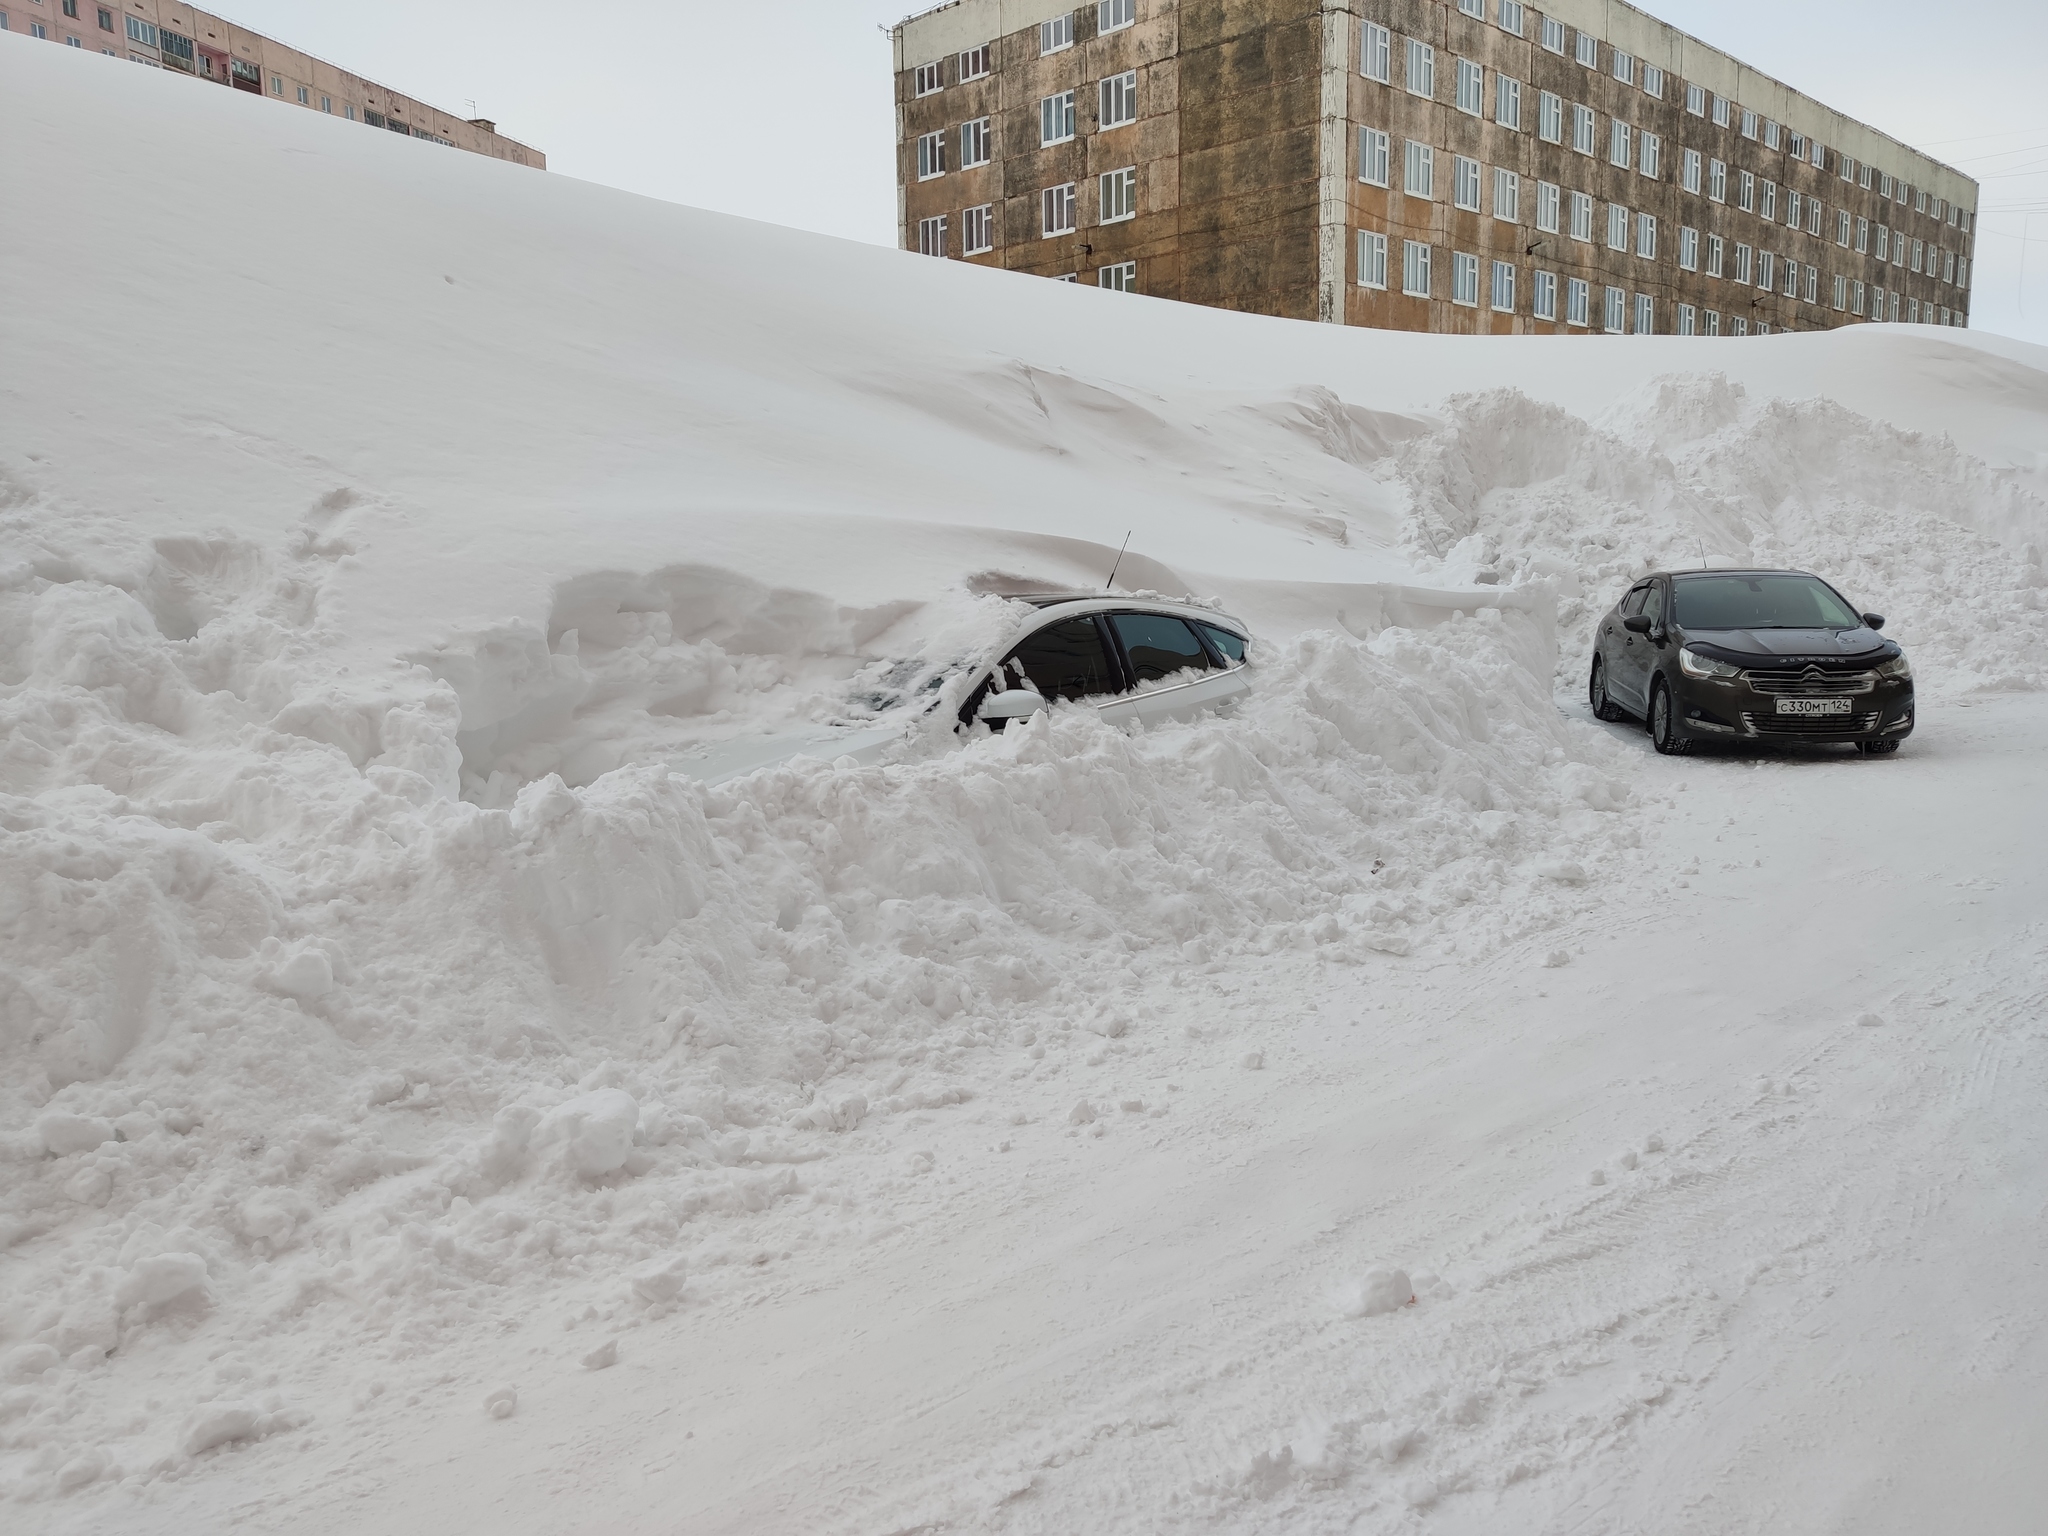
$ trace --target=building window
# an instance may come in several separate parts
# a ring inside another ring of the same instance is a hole
[[[1944,278],[1959,287],[1967,287],[1967,258],[1951,252],[1945,259],[1945,267],[1950,274]]]
[[[1747,285],[1751,282],[1752,262],[1752,249],[1749,245],[1737,242],[1734,247],[1733,280],[1739,284]]]
[[[1699,230],[1688,227],[1681,227],[1677,261],[1680,269],[1689,272],[1698,270]]]
[[[1852,228],[1851,215],[1845,210],[1837,210],[1837,244],[1845,249],[1850,245]]]
[[[283,82],[281,76],[273,74],[270,83],[272,95],[281,97],[283,93]]]
[[[1636,294],[1634,300],[1633,330],[1636,335],[1654,335],[1654,297],[1647,294]]]
[[[1466,307],[1476,307],[1479,301],[1479,257],[1472,254],[1453,252],[1453,304]]]
[[[1524,6],[1520,0],[1499,0],[1497,12],[1498,25],[1504,30],[1515,36],[1520,37],[1525,35],[1525,17]]]
[[[320,110],[324,113],[331,113],[332,110],[330,98],[323,96],[320,101]]]
[[[1815,140],[1810,147],[1810,163],[1817,169],[1826,170],[1826,151],[1824,146]]]
[[[1358,239],[1358,282],[1361,287],[1384,291],[1388,281],[1388,242],[1385,234],[1371,231],[1360,231]]]
[[[1584,279],[1572,278],[1567,280],[1567,307],[1566,324],[1585,328],[1589,323],[1589,306],[1590,284]]]
[[[1774,222],[1776,218],[1778,186],[1773,182],[1763,181],[1759,209],[1759,214],[1767,222]]]
[[[1757,271],[1756,285],[1762,290],[1769,292],[1775,287],[1775,257],[1773,252],[1759,250],[1756,255]]]
[[[1612,250],[1626,252],[1629,244],[1629,210],[1622,205],[1610,203],[1608,209],[1607,246]]]
[[[1605,288],[1603,321],[1604,329],[1608,334],[1625,334],[1627,321],[1627,293],[1621,287],[1609,286]]]
[[[1692,115],[1704,117],[1706,113],[1706,94],[1703,86],[1695,84],[1688,84],[1686,96],[1686,111]]]
[[[1655,259],[1657,252],[1657,220],[1652,214],[1639,212],[1636,217],[1636,255],[1646,259]]]
[[[127,37],[133,43],[152,48],[159,46],[159,37],[157,28],[153,24],[133,16],[127,16],[125,20]]]
[[[301,85],[296,88],[296,94],[298,103],[304,105],[309,104],[309,89],[305,86]]]
[[[987,44],[977,48],[961,52],[958,56],[958,77],[962,83],[986,77],[990,72],[990,49]]]
[[[1798,262],[1789,255],[1783,257],[1783,285],[1781,291],[1786,298],[1796,298],[1798,293],[1800,267]]]
[[[1361,59],[1361,72],[1364,77],[1382,83],[1390,83],[1391,55],[1391,34],[1387,27],[1366,21],[1362,28]]]
[[[1389,185],[1390,163],[1390,136],[1384,131],[1367,127],[1359,130],[1359,178],[1362,182],[1384,188]]]
[[[1803,135],[1795,131],[1790,134],[1789,145],[1789,153],[1795,160],[1804,160],[1806,153],[1806,141]]]
[[[1532,274],[1532,313],[1535,318],[1554,323],[1557,317],[1557,274],[1549,272],[1537,271]]]
[[[967,255],[984,253],[993,249],[993,209],[990,203],[966,209],[963,213],[962,250]]]
[[[1587,194],[1575,191],[1571,194],[1570,209],[1570,238],[1576,241],[1590,243],[1593,239],[1593,199]]]
[[[31,21],[29,30],[32,38],[47,40],[48,35],[46,25],[42,23]]]
[[[1853,157],[1841,154],[1838,158],[1839,164],[1839,172],[1842,179],[1853,183],[1856,179],[1858,162]]]
[[[1645,65],[1643,71],[1643,88],[1645,93],[1656,99],[1662,99],[1664,92],[1664,72],[1659,66]]]
[[[918,66],[914,70],[914,96],[922,97],[939,92],[943,87],[942,64],[935,62]]]
[[[991,158],[991,118],[984,117],[963,123],[961,127],[961,151],[960,164],[963,169],[979,167],[988,164]]]
[[[921,182],[943,176],[945,170],[944,155],[945,133],[941,130],[919,136],[917,142],[918,178]]]
[[[1704,334],[1718,337],[1721,333],[1721,316],[1718,312],[1708,311],[1704,313]]]
[[[1763,124],[1763,140],[1766,148],[1775,151],[1781,147],[1781,126],[1773,120],[1766,119]]]
[[[1598,44],[1595,38],[1581,31],[1577,35],[1575,45],[1575,55],[1577,63],[1588,68],[1597,68]]]
[[[1753,141],[1759,138],[1759,123],[1758,114],[1752,110],[1743,109],[1740,121],[1740,133],[1745,138]]]
[[[1480,166],[1477,160],[1461,156],[1454,156],[1454,174],[1453,201],[1456,208],[1477,212],[1480,208]]]
[[[1575,104],[1572,109],[1573,122],[1572,147],[1578,153],[1590,156],[1595,153],[1595,115],[1590,107]]]
[[[1850,306],[1850,312],[1860,317],[1864,314],[1866,289],[1864,284],[1861,280],[1851,283]]]
[[[1892,323],[1896,323],[1900,320],[1902,311],[1902,295],[1896,291],[1892,291],[1889,298],[1889,317]]]
[[[1485,16],[1485,5],[1484,0],[1457,0],[1458,8],[1462,13],[1483,21]]]
[[[1907,301],[1908,305],[1908,315],[1909,323],[1920,323],[1920,301],[1916,298],[1912,298]]]
[[[1639,168],[1642,175],[1653,180],[1659,179],[1661,174],[1661,136],[1643,131],[1639,136]]]
[[[919,220],[919,250],[922,255],[943,258],[946,254],[947,218],[943,215]]]
[[[1560,231],[1561,188],[1555,184],[1539,182],[1536,201],[1535,224],[1540,232],[1555,234]]]
[[[1565,52],[1566,38],[1566,30],[1563,21],[1545,15],[1541,20],[1540,38],[1541,46],[1550,52],[1561,55]]]
[[[1819,300],[1819,273],[1817,268],[1809,265],[1805,268],[1804,301],[1810,304],[1817,304]]]
[[[1404,244],[1403,294],[1428,298],[1431,290],[1431,247],[1425,242],[1405,240]]]
[[[1712,122],[1717,126],[1726,128],[1730,125],[1730,103],[1726,98],[1716,95],[1713,102]]]
[[[1434,98],[1434,48],[1415,39],[1408,39],[1406,46],[1406,75],[1405,88],[1409,93],[1426,98]]]
[[[1683,190],[1696,195],[1702,189],[1702,157],[1699,151],[1688,149],[1683,152],[1682,160],[1681,183]]]
[[[1039,28],[1039,43],[1041,57],[1071,47],[1073,40],[1073,17],[1071,12],[1042,22]]]
[[[1099,179],[1100,195],[1100,223],[1106,224],[1134,219],[1136,212],[1136,180],[1135,167],[1127,167],[1102,174]]]
[[[1433,150],[1430,145],[1410,140],[1405,145],[1404,190],[1407,194],[1433,200]]]
[[[1729,331],[1732,336],[1745,336],[1748,332],[1748,323],[1745,317],[1739,316],[1731,316],[1729,322]]]
[[[1539,93],[1539,138],[1548,143],[1561,144],[1563,136],[1563,103],[1560,96],[1547,91]]]
[[[1787,201],[1787,228],[1797,230],[1803,227],[1804,219],[1804,195],[1796,190],[1788,190]]]
[[[1098,0],[1098,33],[1109,33],[1134,25],[1136,14],[1136,0]]]
[[[1514,223],[1519,222],[1519,202],[1520,178],[1518,174],[1504,168],[1496,168],[1493,177],[1493,217],[1498,220]]]
[[[1819,237],[1822,228],[1823,208],[1818,197],[1808,197],[1808,216],[1807,233]]]
[[[1631,131],[1630,126],[1617,119],[1610,122],[1610,163],[1626,170],[1631,165]]]
[[[1479,64],[1461,58],[1456,61],[1456,81],[1455,104],[1458,110],[1476,116],[1481,113],[1483,104],[1483,73]]]
[[[1099,128],[1109,129],[1137,122],[1138,113],[1137,75],[1134,70],[1102,79],[1099,88]]]
[[[1510,77],[1496,74],[1496,124],[1519,132],[1521,126],[1522,83]]]
[[[1848,294],[1847,279],[1844,275],[1836,274],[1833,278],[1833,307],[1838,311],[1845,311],[1847,307]]]
[[[1693,305],[1681,304],[1677,306],[1676,334],[1686,336],[1694,335],[1696,331],[1696,322],[1697,312]]]
[[[1128,293],[1136,291],[1136,262],[1125,262],[1103,266],[1098,272],[1098,285],[1101,289]]]
[[[1041,99],[1041,147],[1070,141],[1076,136],[1075,92],[1069,91]]]
[[[1752,172],[1746,170],[1738,172],[1737,183],[1737,204],[1744,212],[1753,212],[1755,205],[1756,178]]]
[[[1076,188],[1073,182],[1045,189],[1042,195],[1042,228],[1044,237],[1073,233],[1075,229],[1076,207]]]
[[[352,122],[358,120],[357,111],[356,107],[352,104],[344,104],[344,115],[347,120]]]
[[[1711,159],[1708,166],[1707,196],[1714,202],[1725,202],[1727,190],[1727,164],[1719,159]]]
[[[1614,78],[1622,83],[1634,85],[1635,81],[1636,60],[1634,56],[1615,48],[1612,53],[1612,70]]]
[[[1724,240],[1720,235],[1711,233],[1706,236],[1706,272],[1708,276],[1719,277],[1724,276]]]
[[[1491,265],[1491,288],[1490,293],[1491,307],[1494,312],[1512,314],[1515,309],[1515,289],[1516,267],[1510,262],[1494,260]]]
[[[115,31],[112,12],[105,8],[97,8],[97,21],[101,30],[109,32]]]

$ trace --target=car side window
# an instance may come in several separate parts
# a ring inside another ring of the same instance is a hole
[[[1003,660],[1001,686],[1029,686],[1049,700],[1056,698],[1071,700],[1116,692],[1121,686],[1095,621],[1086,615],[1046,627],[1029,636]]]
[[[1110,621],[1130,661],[1137,682],[1154,682],[1188,669],[1213,669],[1207,653],[1189,625],[1177,616],[1155,614],[1121,613],[1112,615]]]
[[[1641,611],[1649,617],[1654,628],[1662,623],[1664,610],[1664,594],[1661,586],[1653,584],[1647,590],[1647,595]]]
[[[1198,623],[1196,627],[1218,653],[1232,666],[1244,662],[1247,644],[1243,637],[1211,625]]]
[[[1644,601],[1650,589],[1648,583],[1631,590],[1623,600],[1619,614],[1624,618],[1636,615],[1642,611]]]

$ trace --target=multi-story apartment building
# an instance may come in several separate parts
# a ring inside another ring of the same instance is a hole
[[[498,133],[490,119],[461,119],[201,10],[169,0],[0,0],[0,29],[143,64],[396,133],[542,169],[547,162],[543,153]]]
[[[955,0],[895,28],[900,241],[908,250],[1210,305],[1333,322],[1438,332],[1762,334],[1877,320],[1967,324],[1976,184],[1967,177],[1617,0],[1347,0]]]

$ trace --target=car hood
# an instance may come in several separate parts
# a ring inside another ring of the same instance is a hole
[[[1847,659],[1875,659],[1890,646],[1880,634],[1864,626],[1853,630],[1790,629],[1689,630],[1686,637],[1698,644],[1734,654],[1787,662],[1826,662]]]

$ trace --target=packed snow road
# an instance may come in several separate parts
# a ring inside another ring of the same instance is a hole
[[[627,1333],[613,1369],[580,1370],[562,1340],[514,1367],[474,1349],[427,1402],[369,1409],[347,1445],[307,1450],[254,1485],[172,1488],[102,1529],[177,1530],[217,1522],[312,1531],[1381,1531],[1930,1531],[1966,1502],[1974,1530],[2020,1533],[2048,1502],[2040,1221],[2044,1166],[2044,799],[2038,794],[2048,703],[1998,696],[1929,707],[1917,738],[1894,760],[1719,755],[1665,762],[1620,726],[1642,788],[1640,854],[1571,925],[1470,968],[1417,957],[1330,968],[1291,953],[1165,984],[1175,1022],[1134,1032],[1125,1052],[1050,1078],[987,1083],[985,1099],[890,1132],[915,1220],[834,1263],[761,1254],[762,1288]],[[493,1371],[518,1378],[519,1414],[500,1423],[476,1409]],[[1414,1303],[1378,1312],[1367,1276],[1381,1266],[1407,1272]]]

